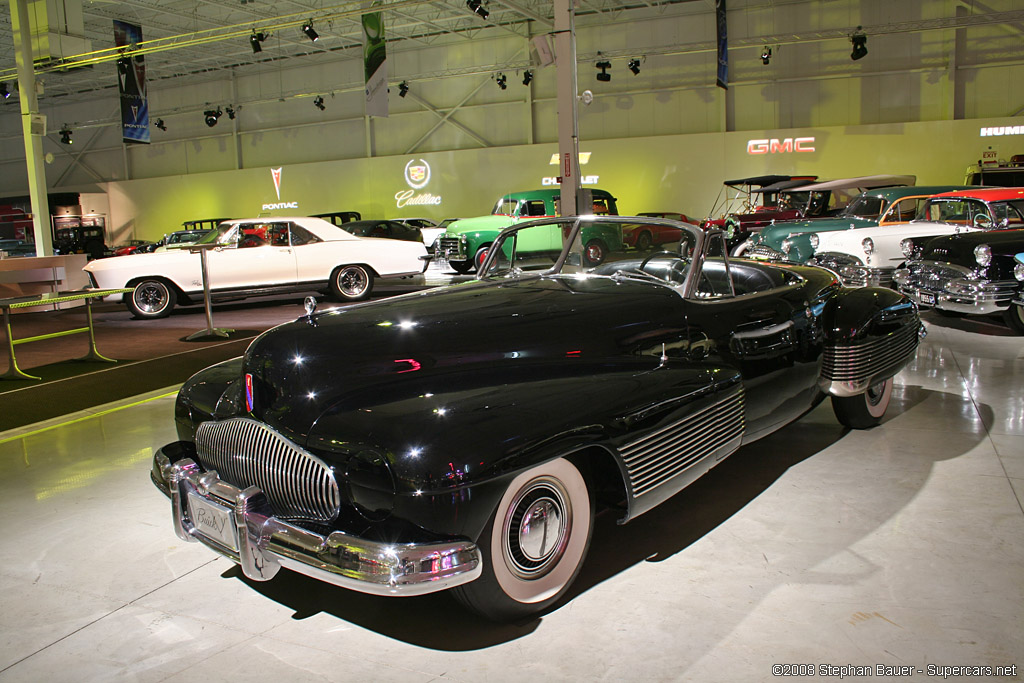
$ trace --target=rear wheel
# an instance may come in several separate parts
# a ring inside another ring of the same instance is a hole
[[[593,525],[593,509],[590,491],[582,474],[570,461],[562,458],[535,467],[520,474],[512,480],[478,542],[483,558],[484,569],[481,578],[453,589],[454,596],[468,608],[491,620],[504,621],[525,617],[547,608],[564,595],[578,574],[588,549]]]
[[[833,410],[840,423],[847,427],[854,429],[867,429],[878,425],[883,417],[890,402],[894,379],[890,378],[870,387],[862,394],[850,397],[832,397]]]
[[[345,265],[336,269],[332,275],[330,283],[331,291],[334,296],[343,301],[357,301],[367,298],[371,293],[373,286],[373,276],[366,266],[358,265]]]
[[[641,251],[647,251],[651,249],[652,245],[652,238],[651,233],[645,231],[640,233],[636,240],[636,248]]]
[[[156,278],[142,280],[134,284],[135,290],[126,296],[125,303],[136,319],[154,319],[167,317],[176,304],[177,298],[175,290],[166,280]]]
[[[1004,321],[1010,329],[1019,334],[1024,334],[1024,307],[1015,304],[1011,304],[1010,308],[1003,312]]]

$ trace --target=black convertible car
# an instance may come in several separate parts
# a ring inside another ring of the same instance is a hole
[[[475,281],[317,314],[314,300],[307,300],[308,315],[263,333],[240,358],[201,371],[182,387],[175,406],[179,439],[156,454],[151,478],[171,499],[177,536],[198,541],[238,563],[248,578],[267,581],[284,567],[357,591],[383,595],[414,595],[451,588],[462,603],[492,619],[515,619],[545,609],[565,594],[585,560],[598,501],[613,501],[626,523],[674,495],[743,445],[784,427],[830,395],[838,418],[846,426],[865,429],[879,423],[889,402],[893,376],[913,357],[923,330],[914,303],[891,289],[842,289],[833,273],[815,267],[767,264],[727,258],[724,232],[658,219],[641,219],[678,230],[679,240],[668,251],[611,253],[599,266],[588,266],[580,236],[592,223],[635,224],[638,218],[590,216],[533,221],[502,231]]]

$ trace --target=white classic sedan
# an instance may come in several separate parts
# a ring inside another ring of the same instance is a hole
[[[209,284],[212,297],[236,299],[247,296],[329,289],[333,295],[344,301],[355,301],[369,297],[375,278],[404,278],[422,273],[428,264],[426,249],[419,242],[357,237],[319,218],[298,217],[250,219],[225,221],[194,245],[217,245],[207,250]],[[203,290],[200,254],[188,250],[190,244],[183,248],[157,253],[94,260],[84,268],[95,288],[135,287],[134,293],[124,295],[124,302],[136,318],[157,318],[167,316],[176,304],[200,303]]]

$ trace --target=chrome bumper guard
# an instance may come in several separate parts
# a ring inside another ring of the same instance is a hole
[[[807,264],[823,267],[837,274],[840,278],[843,285],[847,287],[856,288],[869,286],[880,287],[892,287],[895,267],[874,267],[849,263],[844,259],[831,257],[826,254],[816,256],[809,260]]]
[[[959,313],[980,315],[1003,312],[1009,308],[1020,285],[1015,280],[993,281],[968,277],[952,277],[941,269],[915,263],[897,272],[894,279],[900,292],[912,299],[922,308],[935,308]],[[944,271],[951,271],[952,266],[944,266]],[[951,272],[955,276],[961,273]]]
[[[269,580],[283,567],[329,583],[360,592],[386,596],[413,596],[444,590],[477,579],[483,568],[481,555],[476,545],[468,540],[444,543],[412,544],[390,544],[360,538],[338,531],[323,536],[274,517],[266,495],[256,486],[241,490],[221,480],[215,471],[203,472],[193,460],[186,458],[172,464],[159,450],[155,457],[157,468],[164,481],[157,481],[154,471],[154,483],[171,497],[174,529],[177,536],[186,541],[198,541],[239,565],[247,578],[259,581]]]

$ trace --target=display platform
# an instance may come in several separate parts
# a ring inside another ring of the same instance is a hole
[[[0,551],[13,560],[0,573],[6,603],[0,619],[7,643],[0,656],[0,671],[11,680],[62,680],[71,669],[77,680],[179,681],[256,679],[266,681],[372,680],[377,681],[770,681],[779,667],[801,665],[832,673],[817,678],[859,680],[848,667],[870,667],[872,680],[906,680],[874,673],[877,667],[910,666],[916,678],[943,680],[1021,680],[1024,543],[1024,427],[1018,407],[1024,402],[1024,348],[999,325],[924,315],[929,331],[914,362],[896,378],[892,404],[880,427],[849,433],[838,425],[827,402],[797,422],[739,451],[698,482],[658,508],[621,527],[610,514],[599,515],[590,555],[567,601],[537,619],[499,626],[474,618],[445,594],[405,598],[372,597],[347,591],[286,571],[268,583],[248,582],[233,563],[174,536],[169,500],[148,481],[153,450],[174,438],[171,388],[38,427],[0,434],[0,512],[7,521]],[[927,675],[928,666],[1018,666],[1013,677]],[[263,320],[295,310],[284,306],[256,309]]]

